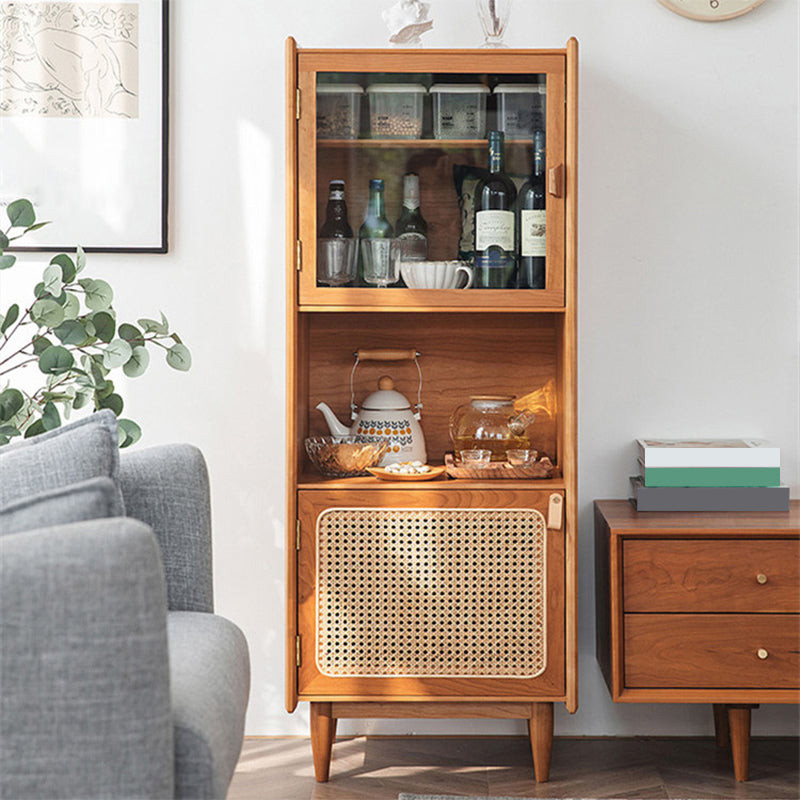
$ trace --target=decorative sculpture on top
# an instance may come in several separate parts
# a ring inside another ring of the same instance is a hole
[[[422,45],[420,35],[433,28],[433,21],[430,17],[430,4],[419,0],[397,0],[397,2],[388,9],[382,12],[382,17],[390,32],[389,42],[395,46],[417,47]]]

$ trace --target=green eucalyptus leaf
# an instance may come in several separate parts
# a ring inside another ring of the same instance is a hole
[[[9,254],[2,254],[0,257],[0,270],[7,269],[13,266],[16,261],[16,256]]]
[[[66,297],[62,306],[66,320],[75,320],[80,314],[80,304],[79,300],[75,295],[68,291],[65,292]]]
[[[35,213],[32,203],[26,199],[19,199],[9,204],[7,208],[7,214],[12,227],[28,227],[34,224],[36,220]]]
[[[107,380],[96,386],[94,392],[94,397],[98,405],[99,405],[102,400],[110,395],[114,392],[114,384],[112,380]]]
[[[0,230],[0,252],[9,246],[9,240],[5,233]]]
[[[122,338],[116,338],[110,342],[104,350],[104,355],[103,362],[105,367],[110,370],[123,366],[130,358],[132,354],[132,349],[130,344]]]
[[[4,425],[0,425],[0,436],[7,437],[6,442],[7,443],[9,439],[20,435],[19,429],[13,425],[8,424]]]
[[[66,283],[71,283],[75,280],[76,272],[76,268],[75,264],[69,255],[61,253],[55,256],[50,263],[52,265],[58,265],[62,271],[63,281]]]
[[[94,311],[102,311],[108,309],[113,300],[113,291],[110,285],[105,281],[101,279],[80,279],[79,283],[83,288],[85,292],[85,302],[87,307]]]
[[[46,431],[53,430],[61,425],[61,421],[60,416],[56,407],[52,401],[45,402],[45,405],[42,414],[41,421]]]
[[[64,345],[82,345],[87,341],[88,337],[84,326],[79,320],[66,320],[52,331]]]
[[[62,307],[55,299],[45,297],[36,301],[31,308],[31,318],[35,323],[41,327],[50,328],[56,327],[64,321],[64,312]]]
[[[148,318],[142,318],[137,320],[140,326],[141,326],[145,333],[154,333],[160,335],[166,335],[168,332],[168,328],[158,321]]]
[[[7,422],[13,418],[24,406],[24,397],[19,390],[12,388],[8,388],[0,392],[0,422]]]
[[[35,285],[34,290],[34,296],[37,298],[41,298],[47,296],[47,291],[44,282],[40,282]]]
[[[0,334],[4,334],[16,321],[19,315],[19,306],[16,304],[12,304],[8,310],[0,326]]]
[[[32,342],[34,355],[38,356],[54,344],[45,336],[40,336],[33,339]]]
[[[112,315],[105,311],[100,311],[91,315],[90,320],[94,332],[90,334],[95,336],[100,340],[106,343],[111,342],[114,337],[116,328],[116,323]],[[87,331],[89,330],[87,325]]]
[[[127,419],[118,419],[119,443],[119,448],[124,448],[132,445],[139,441],[142,434],[140,426],[131,420]]]
[[[24,436],[26,439],[40,434],[46,432],[46,429],[41,419],[38,419],[30,425],[25,431]]]
[[[107,408],[113,411],[116,417],[122,412],[124,404],[122,397],[115,393],[113,393],[102,399],[102,400],[99,404],[100,408]]]
[[[77,246],[76,251],[76,270],[79,274],[85,267],[86,263],[86,256],[84,251],[81,246]]]
[[[182,371],[188,371],[191,366],[191,354],[188,348],[182,344],[175,344],[168,350],[166,358],[168,365],[177,370]]]
[[[63,275],[61,266],[52,262],[44,269],[43,280],[46,291],[54,297],[61,295],[64,283]]]
[[[74,365],[74,358],[71,352],[62,346],[54,345],[45,350],[39,358],[39,370],[46,374],[60,374],[68,371]]]
[[[142,332],[134,325],[128,323],[124,323],[119,326],[118,333],[119,337],[129,342],[132,346],[145,344]]]
[[[41,221],[43,222],[36,223],[27,227],[24,232],[26,233],[35,231],[40,229],[49,224],[50,224],[50,221]]]
[[[183,344],[181,339],[177,333],[172,333],[170,338],[172,338],[175,343],[178,344]]]
[[[134,346],[132,350],[132,354],[129,360],[123,366],[123,371],[126,376],[131,377],[137,377],[143,374],[146,370],[149,364],[150,354],[144,346]]]
[[[77,410],[87,405],[91,398],[91,393],[77,392],[72,403],[72,408]]]

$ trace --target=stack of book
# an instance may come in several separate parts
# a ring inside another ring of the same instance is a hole
[[[632,477],[633,500],[638,511],[787,511],[789,507],[789,487],[780,485],[780,449],[759,440],[710,440],[638,439],[640,475]]]

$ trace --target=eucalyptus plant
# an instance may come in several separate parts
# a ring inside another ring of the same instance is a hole
[[[114,293],[107,281],[82,275],[87,257],[79,246],[73,256],[63,253],[54,256],[44,269],[41,281],[34,286],[30,303],[13,303],[6,309],[0,297],[0,446],[17,436],[31,437],[60,426],[72,411],[93,405],[94,410],[109,408],[118,418],[121,448],[139,441],[141,429],[133,420],[120,418],[124,403],[109,375],[120,367],[127,377],[136,378],[148,369],[151,348],[163,349],[168,366],[185,372],[191,365],[191,353],[177,333],[171,332],[166,317],[160,312],[160,319],[139,318],[137,324],[119,323],[113,305]],[[7,205],[8,226],[5,231],[0,228],[0,270],[8,270],[18,262],[16,256],[6,252],[12,242],[49,223],[37,222],[34,207],[28,199],[19,199]],[[42,375],[43,386],[28,392],[18,381],[23,371]]]

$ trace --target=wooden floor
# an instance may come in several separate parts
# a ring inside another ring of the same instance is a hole
[[[685,798],[709,800],[717,798],[761,798],[797,800],[800,796],[800,744],[797,738],[754,738],[751,743],[750,781],[741,784],[734,781],[729,751],[718,748],[712,738],[555,738],[550,782],[538,785],[533,781],[530,750],[526,739],[513,737],[343,737],[334,744],[330,783],[315,783],[309,739],[301,738],[247,738],[227,800],[334,800],[396,800],[399,793],[568,798]]]

